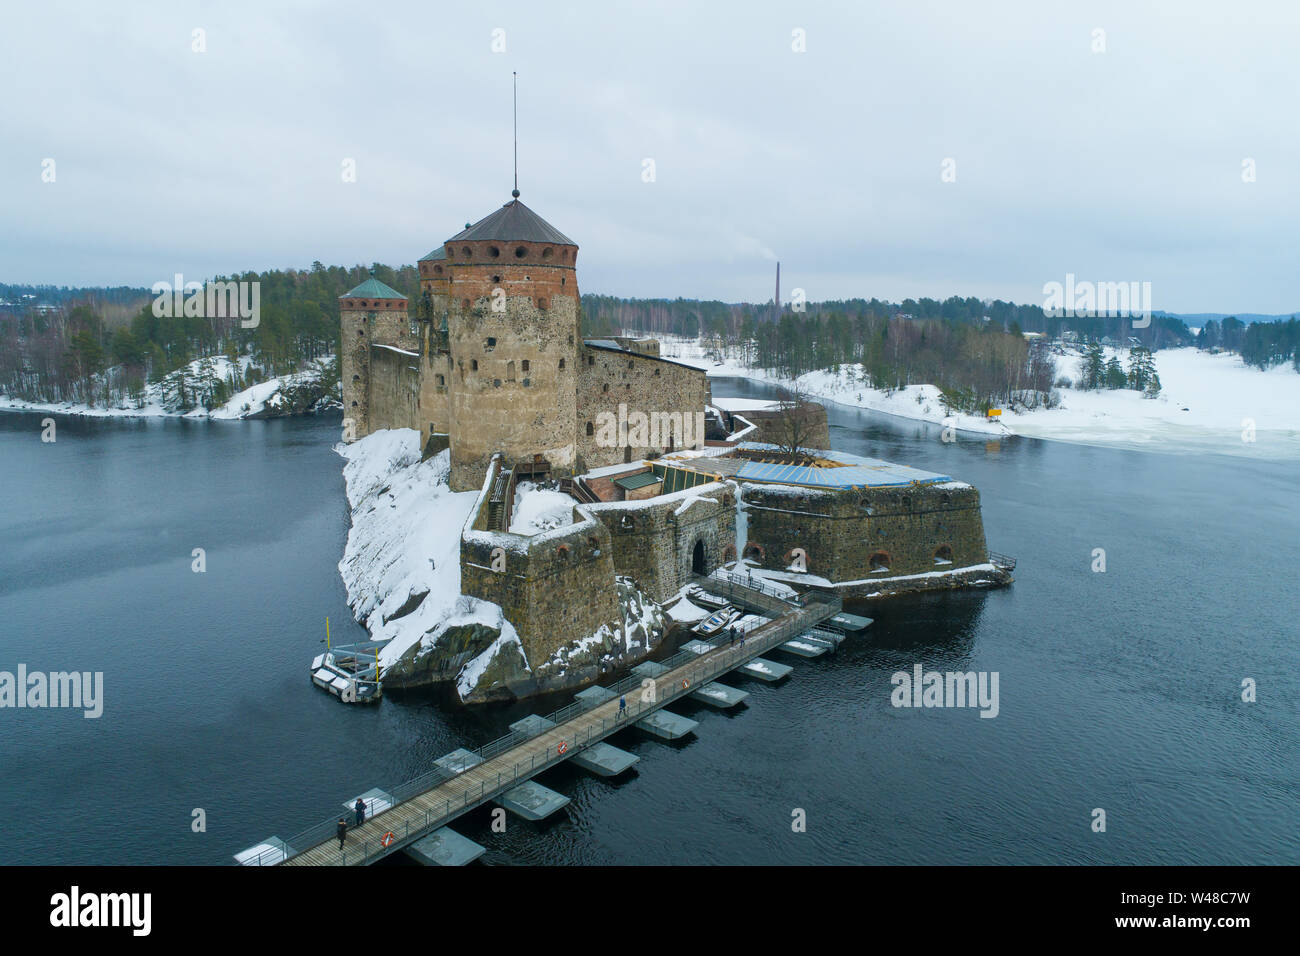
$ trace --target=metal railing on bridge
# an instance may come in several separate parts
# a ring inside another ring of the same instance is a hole
[[[779,618],[746,634],[743,645],[728,646],[723,654],[706,659],[686,648],[659,662],[665,668],[664,675],[691,664],[685,675],[674,675],[674,685],[657,689],[651,701],[644,700],[641,692],[630,696],[626,717],[602,718],[599,725],[590,725],[563,739],[568,746],[563,753],[552,747],[540,761],[534,752],[527,764],[517,763],[509,770],[499,772],[494,786],[489,789],[487,779],[458,798],[426,810],[413,826],[409,817],[399,832],[377,827],[376,834],[360,844],[344,845],[343,863],[365,863],[394,851],[415,837],[451,822],[457,816],[571,756],[576,752],[633,723],[642,716],[679,699],[750,659],[804,632],[817,623],[808,621],[811,604],[824,604],[818,621],[834,615],[843,607],[839,597],[820,593],[806,597],[803,606],[791,608],[790,619]],[[593,707],[577,701],[544,717],[553,725],[532,733],[514,731],[470,751],[484,763],[538,736],[547,734]],[[287,840],[287,853],[270,848],[245,865],[275,865],[336,838],[337,814]],[[437,768],[390,789],[392,809],[478,766],[477,762],[456,772]],[[646,689],[647,679],[633,673],[609,687],[611,699]],[[704,642],[720,650],[725,635]],[[393,831],[393,840],[385,846],[383,837]]]
[[[743,598],[746,591],[762,594],[794,607],[806,607],[806,596],[788,587],[783,588],[762,578],[737,572],[720,569],[710,576],[697,579],[700,587],[729,599]]]

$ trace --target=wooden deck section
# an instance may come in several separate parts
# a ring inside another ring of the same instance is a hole
[[[729,647],[725,639],[711,651],[693,658],[653,679],[656,699],[644,702],[641,688],[626,691],[627,713],[618,717],[618,695],[581,713],[394,806],[348,832],[341,850],[336,836],[307,849],[292,847],[298,853],[279,865],[361,865],[371,863],[444,826],[456,818],[606,737],[630,726],[643,716],[690,694],[706,684],[839,612],[841,602],[829,596],[812,595],[804,607],[789,606],[786,613],[746,634],[744,646]]]

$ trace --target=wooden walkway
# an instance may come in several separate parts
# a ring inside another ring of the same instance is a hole
[[[618,695],[427,790],[401,802],[347,832],[342,849],[336,836],[290,857],[282,865],[358,865],[370,863],[401,848],[593,744],[708,683],[839,612],[840,601],[821,595],[812,595],[804,608],[791,607],[788,613],[745,634],[743,647],[722,643],[713,650],[680,664],[654,679],[655,693],[653,701],[642,699],[646,686],[625,691],[627,714],[618,718]]]

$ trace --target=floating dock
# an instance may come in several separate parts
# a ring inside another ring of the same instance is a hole
[[[697,721],[674,714],[664,710],[658,710],[653,712],[648,716],[636,722],[637,727],[653,735],[665,740],[674,740],[679,739],[691,733],[699,725]]]
[[[816,658],[826,653],[830,649],[825,643],[813,641],[801,636],[780,645],[778,649],[805,658]]]
[[[463,866],[477,859],[485,853],[485,848],[448,827],[443,827],[406,847],[405,852],[414,859],[424,865],[449,866]]]
[[[598,685],[594,685],[574,695],[575,699],[587,709],[592,709],[617,696],[615,692]]]
[[[754,658],[747,663],[737,668],[738,672],[769,682],[776,682],[786,677],[792,672],[793,668],[787,665],[760,658]]]
[[[510,790],[495,799],[498,804],[521,818],[535,822],[544,819],[570,803],[570,798],[533,781],[528,781]]]
[[[262,842],[235,855],[234,858],[239,865],[248,866],[269,866],[278,864],[293,854],[292,849],[282,840],[273,835]]]
[[[649,661],[644,661],[631,668],[631,673],[635,674],[643,678],[655,678],[660,676],[669,669],[660,663]]]
[[[379,680],[378,653],[388,641],[370,641],[336,646],[313,658],[310,669],[312,683],[347,703],[374,703],[382,698],[382,687]]]
[[[483,758],[473,752],[459,748],[433,762],[436,766],[452,774],[459,774],[481,763]]]
[[[688,695],[691,699],[696,700],[719,709],[728,709],[737,705],[749,697],[749,693],[714,681]]]
[[[356,800],[361,799],[365,807],[367,820],[392,807],[395,801],[391,794],[376,788],[374,788],[342,804],[348,813],[348,820],[350,826],[354,815]]]
[[[555,727],[555,722],[534,713],[510,724],[509,727],[511,731],[529,736],[535,736]]]
[[[840,612],[823,623],[823,627],[846,634],[854,634],[862,632],[873,623],[873,619],[844,612]]]
[[[272,838],[238,855],[240,863],[275,862],[281,865],[368,865],[437,834],[462,815],[502,799],[549,768],[583,755],[594,773],[611,773],[631,765],[631,756],[603,743],[605,739],[632,724],[665,740],[677,740],[693,731],[699,723],[661,709],[708,687],[727,674],[742,671],[762,679],[778,679],[790,673],[791,668],[755,657],[810,631],[842,609],[839,595],[811,592],[787,603],[779,615],[747,631],[744,644],[695,642],[660,662],[666,670],[653,679],[654,695],[642,695],[644,677],[635,673],[608,687],[590,687],[576,695],[574,702],[540,719],[533,715],[516,722],[511,732],[472,751],[460,748],[438,759],[427,773],[386,790],[396,799],[389,809],[348,832],[341,848],[334,831],[338,816],[323,820],[285,842]],[[619,697],[627,698],[626,713],[619,713]]]
[[[638,756],[603,742],[598,742],[576,754],[569,760],[575,765],[603,777],[613,777],[619,775],[640,760]]]
[[[799,639],[817,642],[822,642],[832,649],[837,648],[843,643],[846,638],[845,633],[817,628],[813,628]]]

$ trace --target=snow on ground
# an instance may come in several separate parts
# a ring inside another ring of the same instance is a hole
[[[813,371],[798,377],[797,384],[813,399],[938,424],[950,424],[958,430],[986,435],[1008,435],[1011,431],[1003,425],[980,416],[950,410],[944,405],[938,388],[929,384],[913,385],[894,390],[869,388],[864,382],[864,373],[860,364],[845,364],[834,370]],[[704,369],[710,377],[741,377],[778,386],[791,384],[791,380],[770,369],[745,368],[734,356],[720,362],[698,343],[677,339],[667,339],[660,344],[663,357]],[[757,400],[732,399],[714,399],[714,405],[738,411],[762,407],[770,403]]]
[[[320,378],[326,360],[315,361],[306,369],[300,372],[273,378],[237,393],[224,404],[208,413],[208,417],[215,419],[240,419],[267,412],[274,412],[286,403],[282,393],[284,388],[307,383]]]
[[[1017,412],[1007,409],[999,422],[945,409],[936,386],[916,385],[893,391],[867,388],[862,384],[860,367],[853,365],[808,373],[798,380],[812,398],[938,424],[952,423],[958,431],[994,436],[1021,435],[1045,439],[1176,453],[1218,453],[1268,458],[1300,458],[1300,375],[1289,364],[1263,371],[1247,366],[1236,353],[1212,354],[1189,347],[1157,351],[1153,356],[1163,391],[1157,399],[1146,399],[1134,390],[1100,390],[1060,389],[1061,407]],[[698,342],[667,337],[660,342],[664,357],[705,369],[711,377],[740,377],[777,385],[783,381],[770,370],[745,368],[736,356],[721,360]],[[1058,374],[1077,382],[1082,353],[1056,357]],[[1127,369],[1127,352],[1108,348],[1106,358],[1116,354]]]
[[[666,608],[666,613],[675,621],[682,623],[687,623],[701,620],[709,616],[711,612],[694,604],[684,594],[670,607]]]
[[[487,648],[464,665],[457,677],[457,690],[462,699],[467,698],[477,685],[487,667],[502,649],[512,644],[518,648],[521,658],[523,654],[522,644],[512,625],[507,625],[507,629],[503,630],[500,636]]]
[[[339,568],[355,615],[375,640],[390,641],[380,652],[381,669],[390,666],[410,647],[425,637],[433,643],[447,628],[476,622],[502,630],[498,644],[519,639],[497,605],[460,594],[459,548],[462,528],[479,492],[451,492],[448,485],[449,451],[420,462],[419,433],[410,429],[380,430],[352,444],[335,446],[347,462],[344,468],[348,500],[352,510],[352,525]],[[485,668],[499,647],[495,644],[465,666]],[[404,616],[393,617],[415,595],[428,592],[417,608]]]
[[[244,376],[252,360],[247,355],[233,362],[224,355],[191,361],[185,369],[172,372],[161,382],[146,384],[139,405],[127,398],[112,407],[93,406],[74,402],[51,403],[30,402],[0,394],[0,410],[39,411],[98,418],[129,418],[174,417],[225,419],[240,419],[266,412],[272,412],[284,402],[282,391],[285,387],[305,383],[319,377],[330,357],[314,361],[298,373],[273,378],[237,393],[224,404],[210,410],[198,407],[186,412],[177,407],[174,388],[169,388],[167,382],[183,375],[191,382],[198,377],[204,362],[209,363],[209,370],[217,379],[230,381],[233,375]]]
[[[528,481],[520,481],[517,485],[509,531],[516,534],[531,535],[573,524],[574,498],[557,490],[544,488]]]
[[[1246,366],[1238,355],[1231,353],[1212,354],[1189,347],[1156,351],[1154,359],[1163,390],[1156,399],[1145,399],[1135,390],[1097,390],[1061,389],[1062,408],[1040,409],[1008,416],[1011,429],[1016,434],[1078,443],[1113,445],[1155,451],[1216,453],[1274,458],[1300,458],[1300,374],[1287,364],[1265,371]],[[1057,356],[1058,374],[1079,381],[1081,355]],[[1116,354],[1127,368],[1126,353],[1107,350],[1106,358]],[[1250,436],[1248,422],[1254,422],[1254,441],[1244,440]]]

